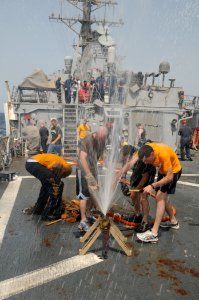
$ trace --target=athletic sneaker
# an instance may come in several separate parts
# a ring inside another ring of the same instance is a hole
[[[31,214],[36,215],[40,215],[41,214],[41,210],[40,212],[39,210],[35,208],[35,206],[27,208],[26,208],[22,210],[23,213],[27,215],[33,215]]]
[[[142,221],[141,225],[136,228],[135,229],[136,234],[137,233],[141,233],[146,232],[146,231],[151,229],[151,225],[147,223],[143,222]]]
[[[172,223],[169,221],[164,222],[160,223],[160,227],[163,228],[168,228],[179,229],[180,227],[178,221],[176,223]]]
[[[149,242],[153,243],[157,243],[158,241],[158,235],[154,235],[151,230],[149,230],[143,233],[138,233],[136,234],[137,238],[143,242],[149,243]]]
[[[80,230],[81,231],[87,232],[89,230],[90,226],[89,222],[88,221],[88,220],[84,221],[81,221],[79,225],[78,226],[78,227]]]

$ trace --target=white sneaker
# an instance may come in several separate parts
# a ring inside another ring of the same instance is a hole
[[[79,225],[78,226],[79,230],[82,231],[87,232],[89,230],[90,226],[89,222],[87,220],[85,221],[81,221]]]
[[[149,243],[147,242],[156,243],[158,242],[158,235],[155,236],[152,232],[151,230],[147,230],[147,231],[142,233],[138,233],[136,234],[137,238],[143,242]]]

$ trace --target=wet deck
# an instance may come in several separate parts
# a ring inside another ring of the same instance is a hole
[[[74,234],[77,230],[78,223],[71,223],[61,222],[47,227],[39,220],[38,216],[28,216],[22,214],[22,208],[34,204],[40,185],[36,179],[32,178],[25,172],[23,159],[17,159],[11,168],[20,171],[18,179],[12,182],[0,182],[0,241],[1,245],[0,254],[0,299],[38,299],[61,299],[74,300],[95,299],[99,300],[104,299],[127,300],[138,299],[185,299],[194,300],[199,299],[199,210],[199,153],[194,152],[193,162],[183,162],[183,174],[178,185],[176,194],[172,197],[173,203],[177,210],[177,215],[180,225],[180,230],[160,231],[160,236],[158,244],[147,244],[137,243],[133,230],[128,230],[120,226],[120,228],[133,244],[135,251],[135,256],[127,257],[121,250],[114,239],[110,239],[110,248],[107,260],[97,258],[101,253],[102,242],[100,238],[95,242],[88,254],[84,256],[78,256],[81,245],[79,239]],[[75,196],[75,177],[65,178],[65,188],[64,197],[72,200]],[[154,214],[154,201],[151,197],[150,201],[152,217]],[[121,193],[120,198],[122,204],[124,200]]]

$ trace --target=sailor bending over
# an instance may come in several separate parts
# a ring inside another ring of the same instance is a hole
[[[26,169],[30,174],[39,179],[42,185],[40,191],[37,201],[34,206],[31,212],[33,214],[41,215],[42,220],[52,220],[60,218],[61,214],[61,203],[64,184],[61,179],[66,177],[70,175],[72,171],[71,166],[61,157],[55,154],[50,154],[41,154],[35,155],[26,161]]]

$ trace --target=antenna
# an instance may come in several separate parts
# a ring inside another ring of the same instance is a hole
[[[82,42],[79,46],[82,47],[83,52],[86,46],[86,45],[95,40],[96,37],[95,37],[91,28],[92,23],[93,24],[101,24],[103,28],[105,24],[114,25],[121,25],[123,24],[122,20],[119,20],[119,22],[108,21],[102,20],[96,20],[95,18],[91,18],[91,15],[93,11],[101,8],[104,6],[109,5],[115,5],[118,3],[112,0],[88,0],[90,1],[84,0],[67,0],[67,2],[74,6],[78,9],[82,11],[83,15],[82,17],[78,17],[66,18],[62,17],[62,13],[56,17],[53,12],[49,18],[49,20],[55,20],[63,23],[67,26],[80,37]],[[107,38],[102,38],[102,45],[108,45],[113,45],[113,41],[112,40],[111,42],[109,37]],[[81,29],[79,34],[79,31],[73,27],[79,22],[81,25]],[[105,34],[104,30],[107,31],[104,29],[98,29],[98,33],[103,35]]]

